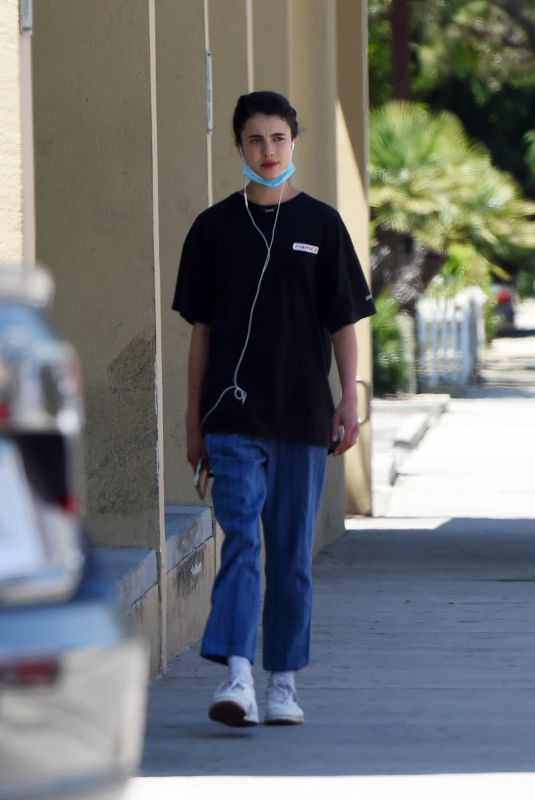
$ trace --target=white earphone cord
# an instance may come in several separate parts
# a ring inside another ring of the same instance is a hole
[[[252,304],[249,316],[248,327],[245,342],[235,368],[233,377],[234,383],[223,390],[217,400],[204,416],[201,421],[201,426],[218,406],[228,391],[234,390],[234,398],[243,405],[247,398],[247,391],[238,385],[238,374],[249,343],[252,328],[252,324],[254,312],[259,295],[262,281],[270,260],[271,254],[271,249],[273,244],[280,208],[284,188],[284,184],[282,184],[270,241],[269,244],[264,234],[255,221],[249,208],[246,185],[244,188],[244,193],[245,207],[253,225],[264,241],[267,251],[266,258],[260,276],[255,295]]]

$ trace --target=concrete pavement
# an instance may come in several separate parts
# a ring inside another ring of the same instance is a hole
[[[372,428],[372,500],[373,516],[384,516],[388,513],[393,487],[400,473],[404,461],[408,454],[418,445],[429,429],[437,423],[443,413],[447,410],[450,399],[448,394],[422,394],[393,399],[373,398],[371,420]]]
[[[213,689],[225,674],[220,667],[200,660],[194,646],[175,661],[166,676],[153,683],[150,693],[145,754],[140,777],[130,787],[129,800],[150,797],[268,796],[315,798],[333,792],[339,797],[465,798],[480,797],[532,798],[535,792],[535,430],[533,407],[535,390],[535,335],[495,341],[480,384],[471,390],[467,399],[451,400],[448,411],[403,462],[384,518],[348,520],[347,533],[318,556],[315,563],[315,606],[312,665],[298,676],[298,689],[307,720],[303,727],[231,729],[209,722],[206,711]],[[260,701],[266,678],[257,667],[257,685]]]

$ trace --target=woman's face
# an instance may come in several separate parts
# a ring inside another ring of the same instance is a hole
[[[276,178],[290,163],[292,156],[292,142],[291,129],[285,120],[275,115],[268,115],[257,113],[248,119],[242,131],[241,138],[241,146],[244,158],[254,172],[266,179]]]

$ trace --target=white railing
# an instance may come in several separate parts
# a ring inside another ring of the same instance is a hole
[[[486,295],[477,287],[470,287],[461,292],[453,298],[425,298],[418,301],[416,317],[416,328],[418,355],[418,379],[422,389],[431,389],[442,383],[466,386],[475,374],[482,360],[485,340],[483,308],[486,301]]]

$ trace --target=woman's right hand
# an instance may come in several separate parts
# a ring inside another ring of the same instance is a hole
[[[208,463],[201,427],[201,392],[208,358],[210,329],[209,325],[195,322],[192,331],[188,359],[188,399],[186,413],[187,460],[195,470],[200,458]]]
[[[187,437],[187,459],[191,466],[195,469],[199,460],[201,459],[208,464],[208,458],[204,443],[204,438],[201,429],[200,424],[194,425],[187,425],[186,433]]]

